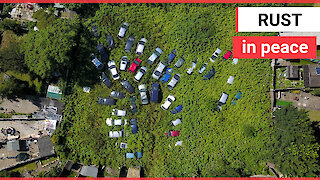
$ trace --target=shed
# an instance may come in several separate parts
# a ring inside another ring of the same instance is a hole
[[[89,177],[97,177],[98,173],[98,168],[93,166],[83,166],[80,172],[81,177],[82,176]]]
[[[286,77],[288,79],[297,79],[299,78],[298,67],[299,66],[287,66],[286,69],[287,70]]]
[[[54,99],[61,100],[62,98],[62,93],[59,87],[57,86],[49,85],[47,90],[47,94],[46,97]]]
[[[225,104],[228,97],[229,96],[225,93],[224,93],[221,95],[221,99],[220,97],[219,103]]]
[[[27,151],[28,149],[27,141],[25,140],[13,140],[15,141],[10,141],[7,143],[8,151]]]
[[[227,83],[231,85],[233,83],[234,79],[234,77],[233,76],[229,76],[228,81],[227,79]]]
[[[45,157],[50,156],[55,154],[54,147],[52,142],[50,138],[50,136],[44,136],[38,139],[38,147],[40,155],[40,157]]]

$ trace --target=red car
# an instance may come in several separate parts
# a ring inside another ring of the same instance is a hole
[[[224,53],[226,54],[222,57],[226,60],[228,60],[232,54],[232,52],[228,50],[227,49],[227,53]]]
[[[128,70],[130,73],[135,73],[136,70],[139,65],[140,65],[141,61],[138,57],[137,57],[130,66]]]
[[[179,136],[179,131],[169,131],[169,133],[166,133],[164,134],[168,137],[172,136],[170,137],[173,137]]]

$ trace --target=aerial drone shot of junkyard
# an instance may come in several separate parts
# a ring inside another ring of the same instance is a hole
[[[232,38],[237,35],[235,28],[235,8],[241,6],[283,7],[295,4],[242,4],[226,3],[204,4],[157,4],[153,3],[127,4],[7,3],[1,3],[0,8],[0,30],[1,34],[0,63],[0,177],[307,177],[316,177],[320,176],[319,151],[320,91],[320,58],[292,60],[282,59],[272,59],[258,60],[233,58]],[[292,36],[292,33],[266,32],[262,33],[238,33],[244,36]],[[320,37],[320,33],[311,33],[309,35]],[[318,4],[301,4],[305,6],[315,6]]]

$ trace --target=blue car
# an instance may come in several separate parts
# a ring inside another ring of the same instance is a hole
[[[161,79],[161,82],[164,83],[168,82],[168,81],[170,78],[173,72],[174,71],[170,68],[167,68],[166,73]]]
[[[138,158],[142,158],[142,152],[136,152],[136,157]]]
[[[178,106],[173,110],[171,112],[172,114],[176,114],[182,110],[184,108],[182,107],[184,106],[180,105]]]
[[[159,94],[160,88],[159,84],[155,83],[153,83],[151,87],[151,91],[150,95],[151,93],[150,101],[158,103],[159,99]]]
[[[128,158],[133,159],[134,157],[134,153],[126,153],[126,158]]]
[[[108,55],[103,45],[101,43],[99,44],[98,44],[96,48],[97,48],[98,51],[101,56],[103,62],[106,62],[107,60]]]
[[[169,56],[168,59],[167,63],[168,61],[168,65],[170,63],[175,59],[176,55],[176,51],[174,48],[173,50]]]
[[[137,122],[137,120],[135,119],[131,119],[130,124],[132,128],[132,133],[134,134],[138,133]]]

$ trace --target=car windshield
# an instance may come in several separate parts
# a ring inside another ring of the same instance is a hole
[[[134,64],[139,65],[140,64],[139,61],[135,60],[134,63]]]
[[[168,101],[172,103],[173,102],[172,99],[168,98]]]
[[[116,66],[115,65],[111,65],[110,68],[111,69],[116,68]]]
[[[140,72],[144,74],[146,73],[146,71],[142,69],[140,69]]]
[[[158,90],[158,87],[156,86],[152,86],[153,91],[154,90]]]
[[[158,76],[160,76],[161,73],[158,71],[157,70],[154,74]]]

